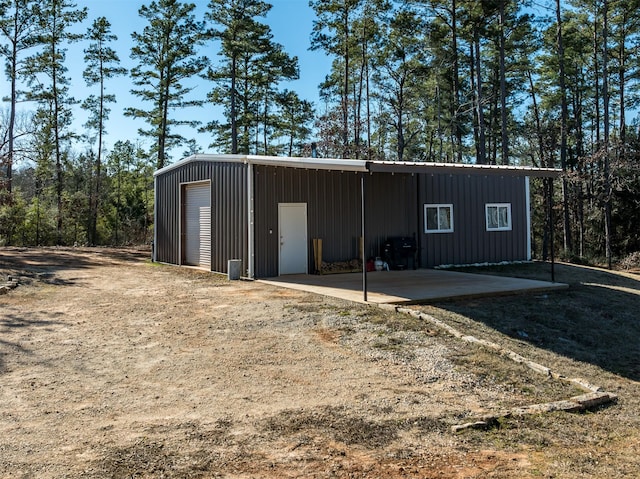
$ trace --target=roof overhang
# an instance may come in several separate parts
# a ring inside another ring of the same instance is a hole
[[[193,162],[220,162],[249,164],[280,167],[325,170],[378,173],[456,174],[531,177],[558,177],[563,171],[559,169],[539,168],[524,166],[484,165],[472,164],[420,162],[395,162],[371,161],[352,159],[343,159],[283,157],[251,155],[197,154],[188,157],[155,172],[154,177]]]
[[[189,163],[196,162],[215,162],[238,163],[280,167],[297,168],[317,170],[329,170],[363,172],[367,172],[367,162],[362,160],[297,157],[283,157],[251,155],[236,155],[196,154],[183,159],[171,165],[156,171],[153,176],[160,175]]]
[[[486,165],[472,164],[450,163],[410,162],[391,162],[371,161],[368,165],[369,171],[373,173],[404,173],[443,174],[461,174],[478,175],[534,177],[558,177],[563,171],[559,169],[539,168],[526,166]]]

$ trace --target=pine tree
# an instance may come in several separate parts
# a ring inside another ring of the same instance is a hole
[[[309,3],[317,15],[311,36],[311,49],[324,51],[334,59],[331,71],[321,85],[321,97],[326,101],[329,108],[336,109],[338,113],[331,111],[326,111],[325,118],[334,124],[333,119],[339,115],[340,124],[339,146],[326,147],[339,152],[339,157],[359,157],[364,154],[369,158],[373,154],[372,143],[373,137],[371,103],[374,95],[371,89],[371,79],[374,68],[373,63],[377,51],[385,41],[381,32],[383,24],[388,20],[386,16],[391,11],[392,3],[386,0],[314,0]],[[336,135],[330,134],[323,141]],[[366,133],[366,142],[361,138]],[[325,134],[330,131],[324,128]]]
[[[323,86],[326,95],[331,93],[338,97],[341,120],[341,129],[342,157],[351,156],[350,147],[351,128],[350,115],[351,105],[355,103],[352,87],[353,69],[353,59],[356,54],[356,44],[354,40],[353,24],[362,7],[363,0],[312,0],[309,5],[315,10],[317,18],[314,22],[313,31],[311,37],[311,50],[323,50],[335,58],[332,75],[328,75]]]
[[[286,90],[276,96],[276,102],[278,106],[277,116],[279,120],[276,126],[276,135],[286,139],[282,149],[286,156],[294,156],[294,148],[297,149],[296,154],[301,154],[304,148],[305,143],[312,131],[310,125],[314,117],[314,111],[312,103],[302,99],[293,91]]]
[[[561,4],[560,0],[556,0],[557,53],[558,57],[559,72],[558,77],[561,100],[560,159],[561,168],[566,171],[567,167],[568,109],[568,104],[566,90],[565,56]],[[564,249],[565,253],[569,253],[572,248],[572,243],[569,210],[569,199],[568,184],[566,178],[562,178],[563,206],[564,244]]]
[[[50,192],[56,189],[55,143],[53,107],[53,98],[40,102],[35,115],[35,120],[39,126],[31,138],[31,149],[34,153],[33,158],[35,165],[34,175],[35,179],[35,191],[31,200],[33,217],[32,221],[34,233],[32,240],[36,246],[52,243],[52,235],[56,228],[50,221],[56,213],[48,214],[54,211],[53,200],[56,196]]]
[[[420,99],[423,95],[428,71],[428,61],[425,56],[424,39],[421,33],[425,30],[425,25],[417,13],[407,10],[399,10],[390,23],[385,42],[376,61],[377,72],[373,77],[378,90],[378,96],[388,115],[390,126],[395,133],[394,150],[394,158],[398,161],[406,160],[405,153],[413,147],[417,150],[416,144],[421,135],[424,125],[419,121],[421,108]]]
[[[24,60],[21,56],[39,43],[38,28],[38,7],[39,3],[32,0],[0,0],[0,33],[7,42],[0,45],[0,55],[6,59],[6,73],[10,82],[9,115],[6,134],[6,148],[2,148],[2,159],[0,165],[5,165],[5,187],[7,191],[7,200],[11,202],[13,168],[14,162],[16,131],[16,118],[18,98],[18,78],[23,72]],[[4,187],[0,182],[0,190]],[[4,201],[0,200],[0,204]]]
[[[111,241],[116,244],[123,244],[131,242],[140,244],[149,242],[149,227],[151,223],[153,214],[153,188],[151,180],[152,170],[141,147],[129,141],[117,141],[107,156],[106,166],[109,173],[109,201],[104,205],[107,210],[105,221],[111,230]]]
[[[272,7],[269,3],[259,0],[210,0],[206,17],[212,23],[212,36],[220,42],[220,63],[208,71],[207,78],[216,84],[207,97],[211,103],[223,106],[227,122],[211,122],[202,129],[212,132],[216,141],[213,145],[235,154],[270,150],[269,136],[274,126],[271,112],[278,85],[281,81],[298,79],[298,60],[286,53],[281,45],[273,41],[270,27],[258,20],[265,17]]]
[[[27,94],[27,99],[38,102],[46,107],[41,109],[44,114],[49,113],[50,117],[44,124],[51,126],[55,172],[56,222],[56,244],[63,244],[64,207],[63,202],[64,176],[64,165],[70,140],[75,136],[70,129],[72,118],[72,108],[77,102],[69,93],[69,79],[65,65],[66,55],[66,46],[71,42],[80,40],[83,36],[71,32],[71,28],[77,23],[83,21],[87,14],[85,9],[77,9],[75,4],[67,0],[50,0],[40,5],[38,24],[39,31],[38,40],[43,46],[42,50],[26,60],[25,72],[28,77],[28,84],[31,89]]]
[[[464,15],[460,0],[410,0],[410,3],[422,8],[417,11],[424,17],[432,19],[429,29],[429,48],[433,59],[431,63],[434,67],[430,80],[430,88],[435,88],[438,105],[435,114],[439,140],[444,140],[442,126],[448,126],[451,147],[443,146],[439,148],[439,153],[435,155],[438,161],[446,161],[449,157],[452,161],[463,162],[464,152],[463,140],[470,129],[470,116],[466,113],[471,103],[467,96],[471,89],[468,79],[463,78],[461,71],[461,65],[465,57],[460,51],[463,40],[461,36],[461,19]],[[434,153],[429,153],[427,157],[432,158]],[[450,149],[451,153],[446,152]]]
[[[110,30],[111,25],[105,17],[100,17],[94,21],[87,33],[87,38],[91,43],[85,51],[85,59],[86,67],[83,73],[87,85],[92,86],[97,84],[99,88],[98,95],[90,95],[83,103],[82,107],[89,111],[90,115],[86,126],[97,133],[97,151],[94,161],[95,166],[90,173],[94,180],[90,182],[91,186],[90,203],[90,225],[88,229],[88,244],[97,244],[97,224],[101,193],[103,136],[106,132],[105,123],[109,116],[110,110],[106,104],[115,102],[115,95],[106,93],[106,81],[114,76],[126,74],[127,69],[118,66],[119,61],[118,54],[107,44],[118,39]]]
[[[271,141],[271,137],[277,127],[279,119],[274,109],[278,93],[277,86],[281,81],[298,79],[298,57],[290,57],[281,45],[271,42],[269,49],[264,56],[255,63],[255,88],[259,114],[256,124],[256,144],[254,150],[256,154],[271,154],[275,147]],[[260,129],[262,134],[259,139]]]
[[[185,125],[192,127],[198,126],[198,121],[178,120],[169,116],[172,110],[202,105],[203,100],[189,99],[189,93],[195,88],[185,86],[183,82],[201,73],[209,62],[205,57],[197,55],[197,48],[207,39],[204,22],[196,21],[194,14],[195,5],[191,3],[182,3],[177,0],[154,0],[147,6],[143,5],[139,10],[139,15],[148,21],[141,34],[134,31],[132,35],[135,45],[131,51],[131,57],[140,61],[131,71],[133,83],[140,88],[132,90],[132,93],[152,105],[148,110],[130,107],[125,110],[125,115],[146,120],[150,129],[140,129],[139,133],[143,136],[152,138],[155,142],[154,150],[157,156],[156,168],[163,168],[167,160],[167,150],[182,143],[185,139],[180,135],[172,132],[172,126]]]

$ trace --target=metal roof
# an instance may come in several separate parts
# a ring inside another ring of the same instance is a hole
[[[464,174],[485,175],[513,176],[548,177],[557,177],[562,173],[562,169],[548,168],[539,168],[527,166],[501,165],[489,165],[454,163],[416,162],[398,162],[370,161],[368,168],[369,172],[398,173]]]
[[[486,165],[453,163],[372,161],[352,159],[339,159],[299,157],[284,157],[249,155],[204,154],[196,154],[183,159],[173,164],[156,171],[153,176],[160,175],[189,163],[201,161],[208,162],[226,162],[309,169],[379,173],[410,173],[496,175],[504,176],[557,177],[563,172],[559,169],[530,167],[526,166]]]
[[[362,160],[313,158],[285,157],[250,155],[200,154],[196,154],[183,159],[171,165],[156,171],[153,176],[160,175],[189,163],[201,161],[210,162],[226,162],[297,168],[365,172],[367,171],[367,162]]]

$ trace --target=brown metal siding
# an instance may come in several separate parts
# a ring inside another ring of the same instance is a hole
[[[247,235],[248,214],[247,169],[246,165],[234,163],[220,163],[214,165],[214,180],[212,190],[213,202],[212,209],[214,234],[212,240],[213,247],[212,258],[212,270],[227,273],[228,269],[228,259],[239,259],[243,260],[242,274],[246,275],[248,270]]]
[[[155,226],[157,231],[156,257],[158,261],[181,265],[180,236],[180,185],[184,183],[211,180],[212,242],[211,270],[226,273],[228,259],[243,259],[243,272],[248,269],[247,252],[247,198],[246,165],[237,163],[194,162],[159,175],[156,179],[157,222]]]
[[[255,215],[256,259],[255,272],[257,277],[269,277],[278,275],[278,203],[308,203],[309,271],[313,271],[313,259],[312,238],[321,238],[323,242],[323,260],[329,262],[350,260],[359,256],[358,242],[361,235],[361,177],[359,173],[260,166],[255,166]],[[383,242],[390,236],[408,236],[419,234],[420,228],[416,202],[416,192],[417,178],[410,174],[366,174],[367,207],[367,235],[366,256],[373,257],[380,255]]]
[[[429,267],[450,264],[471,264],[481,262],[493,262],[523,260],[527,260],[527,219],[524,177],[499,177],[467,175],[422,175],[421,180],[421,209],[426,204],[453,204],[454,214],[454,233],[433,233],[421,235],[422,259],[422,266]],[[486,203],[511,203],[512,231],[486,231],[485,214]]]
[[[278,203],[307,203],[307,211],[309,250],[309,271],[313,271],[313,261],[312,240],[317,237],[323,239],[323,259],[328,262],[349,260],[358,256],[358,239],[360,235],[360,176],[352,172],[346,172],[273,167],[257,165],[254,167],[255,221],[255,277],[270,277],[277,276],[279,247],[278,236]]]
[[[367,205],[367,242],[365,250],[367,258],[380,255],[383,242],[390,236],[416,236],[420,249],[421,267],[430,267],[443,264],[462,264],[527,259],[525,178],[476,175],[365,173]],[[255,277],[269,277],[278,275],[278,203],[306,203],[308,207],[309,271],[313,271],[312,238],[323,238],[323,259],[328,262],[349,260],[358,257],[358,239],[361,234],[361,220],[360,173],[254,165]],[[212,271],[226,272],[228,259],[243,259],[243,272],[247,271],[247,168],[245,164],[203,161],[190,163],[156,177],[157,229],[157,261],[180,264],[180,184],[211,179],[212,204]],[[454,233],[424,234],[424,203],[454,204]],[[485,222],[485,203],[512,203],[512,231],[487,232]]]
[[[374,174],[366,176],[367,192],[366,219],[367,241],[366,257],[372,257],[381,256],[383,243],[390,237],[402,236],[419,238],[421,226],[419,222],[417,200],[417,176],[409,174]]]

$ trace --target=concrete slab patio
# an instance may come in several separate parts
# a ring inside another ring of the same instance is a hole
[[[397,304],[426,303],[446,299],[495,295],[515,294],[527,292],[536,292],[567,288],[567,284],[524,279],[428,269],[419,270],[371,272],[367,274],[368,292],[368,303],[381,304]],[[357,302],[364,303],[361,273],[346,273],[344,274],[318,275],[288,275],[259,281],[272,285],[310,292]]]

